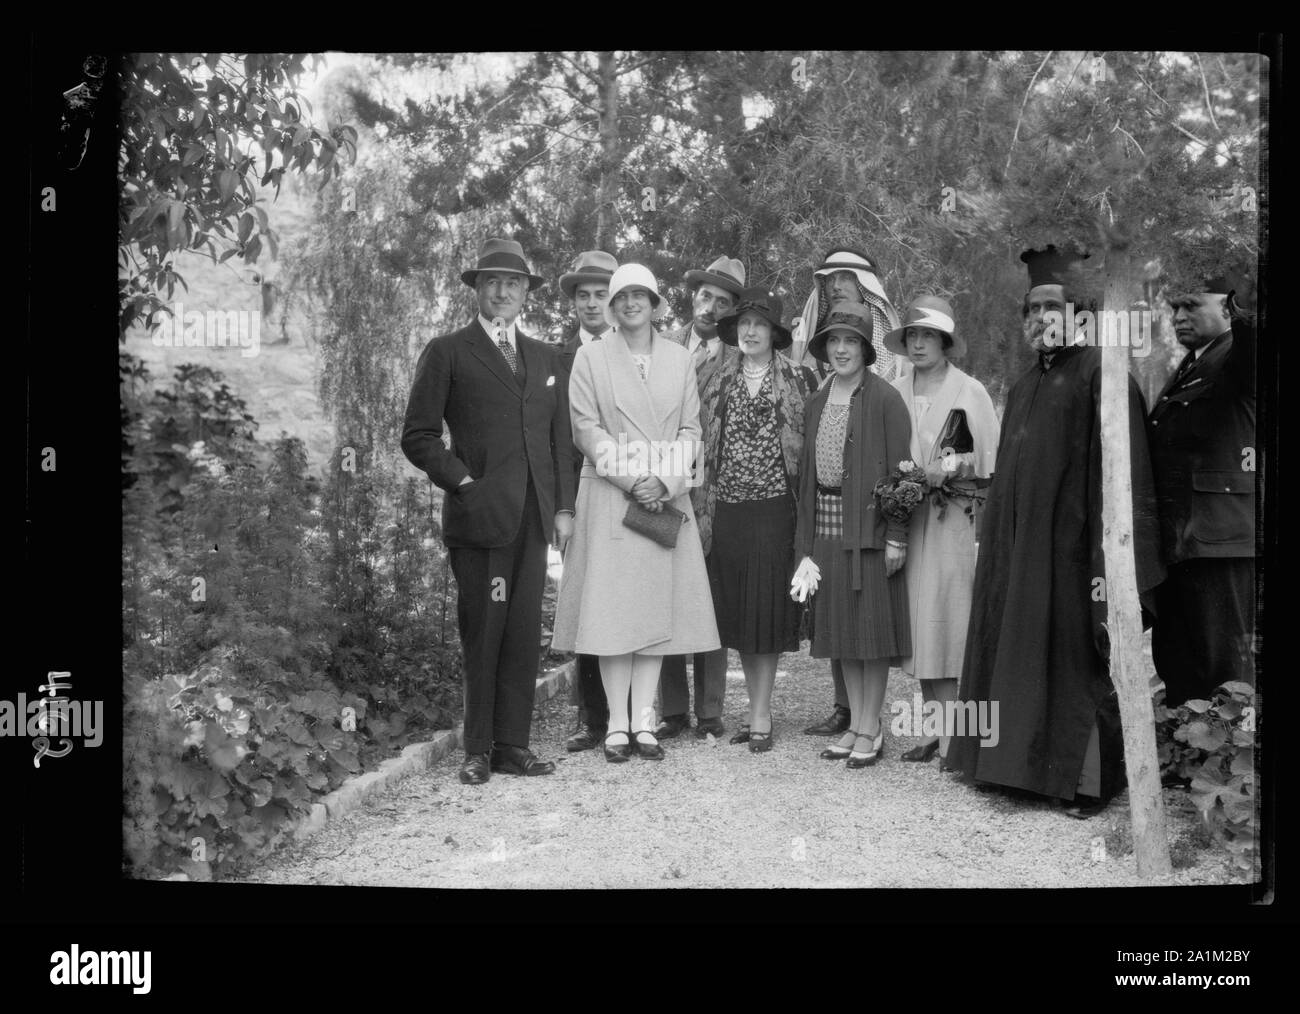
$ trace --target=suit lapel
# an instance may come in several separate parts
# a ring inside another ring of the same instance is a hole
[[[468,341],[471,353],[477,358],[517,397],[522,397],[523,393],[519,383],[490,337],[484,331],[477,318],[471,326]]]
[[[517,354],[522,357],[525,371],[523,397],[525,401],[539,390],[544,388],[552,375],[544,350],[517,330]]]

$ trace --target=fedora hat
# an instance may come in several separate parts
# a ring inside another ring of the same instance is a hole
[[[864,342],[864,361],[868,366],[875,362],[876,354],[872,341],[873,326],[871,310],[862,304],[845,300],[833,302],[828,310],[825,321],[809,342],[808,350],[814,357],[823,362],[830,362],[825,348],[831,331],[845,329],[857,334]]]
[[[761,287],[746,288],[740,295],[737,308],[717,320],[717,334],[724,343],[734,346],[738,345],[738,327],[740,316],[747,312],[754,312],[768,322],[772,329],[772,345],[775,350],[784,350],[792,345],[793,337],[789,329],[782,324],[783,306],[782,300],[775,293]]]
[[[612,307],[614,299],[621,290],[632,287],[643,288],[650,292],[652,305],[652,319],[659,320],[668,312],[668,305],[659,294],[657,282],[653,274],[646,266],[634,262],[618,266],[609,280],[610,299],[604,310],[605,321],[612,327],[617,327],[617,322]]]
[[[946,334],[951,340],[951,346],[946,353],[951,357],[960,357],[966,354],[966,344],[964,339],[955,333],[955,321],[951,306],[945,299],[930,294],[914,298],[906,309],[901,325],[887,333],[883,339],[885,347],[896,354],[907,356],[905,330],[911,326],[932,328]]]
[[[741,295],[745,287],[745,268],[740,260],[723,256],[717,259],[705,270],[692,270],[685,273],[684,280],[693,287],[702,284],[711,284],[724,289],[737,296]]]
[[[607,283],[619,266],[614,256],[601,250],[581,252],[575,260],[571,270],[560,277],[559,286],[566,297],[572,299],[577,285],[585,283]]]
[[[520,274],[529,278],[529,291],[535,290],[543,284],[545,279],[531,273],[524,258],[522,246],[516,241],[497,238],[488,238],[481,246],[477,263],[474,269],[463,272],[461,276],[463,282],[472,287],[476,287],[479,272]]]

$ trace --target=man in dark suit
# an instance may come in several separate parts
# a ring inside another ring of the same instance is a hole
[[[608,282],[618,265],[616,259],[604,251],[585,251],[576,258],[571,271],[562,275],[559,282],[561,290],[571,301],[577,325],[566,337],[562,345],[561,358],[567,380],[579,349],[591,341],[598,341],[609,328],[604,313],[609,300]],[[578,677],[575,683],[575,695],[580,729],[564,743],[568,752],[577,752],[593,748],[603,743],[608,724],[609,712],[596,656],[579,654],[577,658]],[[573,460],[575,491],[584,460],[583,452],[575,446]]]
[[[1168,577],[1157,591],[1152,651],[1157,672],[1166,685],[1166,701],[1171,707],[1190,699],[1209,699],[1218,685],[1231,681],[1254,682],[1253,645],[1255,610],[1255,328],[1235,306],[1233,280],[1222,276],[1205,282],[1205,291],[1177,296],[1170,301],[1178,342],[1189,351],[1156,401],[1149,418],[1149,434]]]
[[[544,281],[529,271],[519,243],[491,238],[484,243],[475,269],[464,272],[461,279],[476,290],[480,314],[469,326],[430,341],[420,356],[406,412],[401,449],[444,493],[443,534],[458,587],[458,620],[464,656],[464,759],[459,778],[469,785],[488,781],[490,770],[521,775],[551,774],[555,765],[538,760],[528,748],[539,659],[541,598],[544,586],[548,540],[563,551],[573,531],[574,484],[567,388],[557,349],[524,335],[515,324],[528,292]],[[450,432],[450,447],[443,442],[444,420]]]
[[[742,261],[720,256],[707,269],[686,271],[685,280],[692,288],[692,308],[694,316],[690,324],[663,336],[683,346],[693,355],[700,392],[721,362],[722,343],[717,331],[717,320],[733,309],[745,287],[745,271]],[[695,654],[692,661],[695,698],[696,736],[701,739],[710,734],[719,737],[725,732],[721,717],[726,684],[727,650],[721,649]],[[686,679],[686,656],[666,656],[662,665],[660,687],[663,718],[654,735],[659,739],[675,737],[689,726],[690,691]]]

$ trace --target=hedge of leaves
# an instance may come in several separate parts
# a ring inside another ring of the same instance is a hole
[[[1162,775],[1189,780],[1191,798],[1210,832],[1229,852],[1236,869],[1257,872],[1258,854],[1257,842],[1258,820],[1257,780],[1254,753],[1261,708],[1253,686],[1240,682],[1230,682],[1219,687],[1211,700],[1192,699],[1175,708],[1167,708],[1158,697],[1155,710]]]
[[[460,705],[454,594],[426,483],[404,478],[360,449],[339,447],[323,482],[309,474],[302,442],[289,437],[264,446],[254,441],[255,422],[218,374],[204,367],[179,366],[170,386],[155,391],[142,364],[122,356],[123,441],[124,846],[132,874],[145,877],[182,870],[198,877],[218,876],[270,848],[325,793],[429,731],[450,726]]]

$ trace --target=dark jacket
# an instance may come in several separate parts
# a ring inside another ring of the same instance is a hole
[[[874,485],[910,457],[911,419],[899,392],[867,369],[862,384],[852,395],[844,454],[843,493],[843,548],[854,553],[852,565],[852,587],[861,588],[861,551],[884,549],[887,540],[907,544],[909,523],[885,518],[880,512],[873,493]],[[817,480],[816,444],[820,420],[833,385],[828,384],[809,396],[805,408],[804,438],[800,462],[796,556],[811,556],[814,542]]]
[[[572,373],[574,360],[582,344],[579,334],[581,329],[579,325],[571,325],[564,333],[559,348],[559,357],[564,373],[564,384],[567,397],[568,385],[568,380]],[[575,492],[585,456],[575,443],[573,447],[573,468],[575,487]]]
[[[443,540],[449,548],[491,548],[510,544],[521,524],[528,485],[532,480],[547,540],[552,539],[555,511],[574,507],[574,479],[566,376],[557,349],[516,331],[517,349],[524,365],[525,379],[520,383],[477,320],[459,331],[431,340],[421,354],[407,407],[401,444],[405,456],[444,491]],[[451,433],[449,449],[443,442],[443,420]],[[467,474],[475,481],[461,488],[459,484]]]
[[[1161,523],[1162,545],[1169,564],[1195,558],[1255,556],[1255,354],[1256,342],[1254,326],[1238,318],[1227,333],[1215,339],[1181,378],[1171,379],[1156,400],[1149,417],[1148,431]]]

